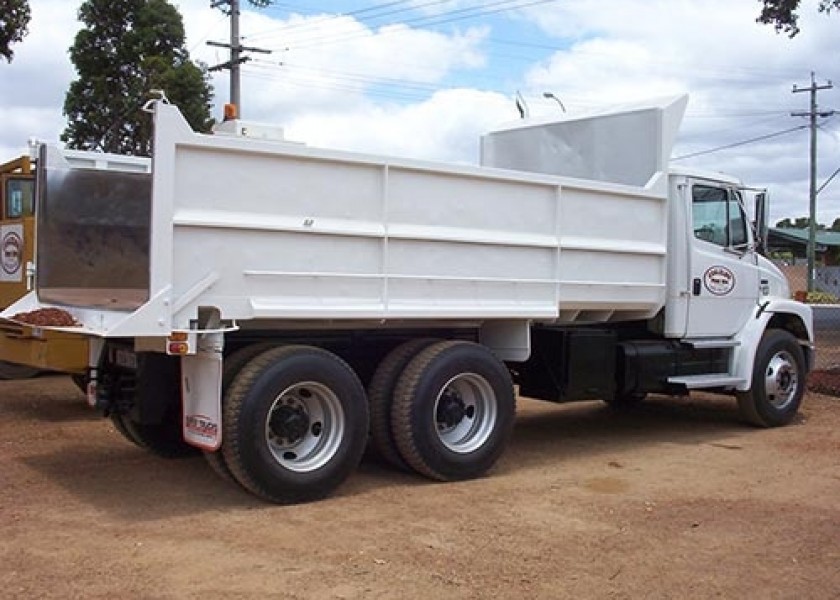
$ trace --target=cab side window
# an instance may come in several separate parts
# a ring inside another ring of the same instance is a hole
[[[696,238],[724,247],[742,245],[748,242],[746,219],[736,194],[724,188],[696,185],[692,189],[693,230]]]
[[[22,179],[10,178],[5,180],[5,218],[10,219],[16,219],[34,215],[34,210],[33,196],[34,188],[34,181],[31,179]]]

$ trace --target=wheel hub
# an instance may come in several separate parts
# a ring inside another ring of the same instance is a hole
[[[782,391],[785,392],[789,391],[793,379],[790,372],[789,368],[781,368],[777,373],[776,380],[778,388]]]
[[[340,401],[332,389],[321,383],[312,381],[301,381],[290,386],[277,395],[266,417],[265,424],[266,443],[275,460],[284,468],[299,473],[312,472],[322,467],[332,459],[341,446],[345,432],[344,414]]]
[[[438,405],[436,418],[438,423],[446,428],[451,428],[455,427],[468,415],[472,407],[467,407],[461,395],[457,391],[448,390],[442,396]]]
[[[771,359],[767,367],[765,386],[767,396],[772,405],[779,409],[786,407],[794,399],[799,383],[799,375],[792,357],[787,352],[780,352]]]
[[[272,433],[280,440],[289,444],[293,444],[301,440],[309,431],[310,423],[309,417],[302,407],[287,405],[282,405],[272,413],[269,426]]]

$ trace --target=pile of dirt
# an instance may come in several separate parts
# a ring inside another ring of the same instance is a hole
[[[82,326],[71,314],[65,310],[53,308],[47,308],[28,312],[15,314],[11,319],[15,321],[35,326],[54,326],[69,327]]]
[[[816,370],[809,373],[807,383],[809,391],[837,397],[840,397],[840,367],[830,367],[832,368]]]

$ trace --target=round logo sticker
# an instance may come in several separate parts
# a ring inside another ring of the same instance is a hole
[[[721,296],[729,294],[735,288],[735,275],[731,270],[723,266],[713,266],[706,270],[703,279],[706,288],[712,295]]]
[[[22,258],[23,241],[18,233],[14,232],[10,232],[2,237],[2,256],[0,259],[0,265],[5,273],[9,275],[14,275],[20,270]]]

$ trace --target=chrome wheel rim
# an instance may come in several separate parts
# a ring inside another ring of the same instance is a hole
[[[780,351],[772,357],[767,366],[765,374],[765,391],[768,402],[776,409],[783,410],[794,401],[799,385],[799,372],[793,356],[788,351]]]
[[[269,449],[275,460],[286,469],[301,473],[317,470],[329,462],[337,452],[344,436],[345,426],[344,414],[338,397],[328,387],[316,382],[301,382],[287,388],[276,397],[267,415],[265,426],[265,438]]]
[[[450,451],[462,454],[473,452],[487,442],[491,435],[495,426],[497,417],[497,399],[492,387],[484,377],[473,373],[464,373],[452,378],[443,386],[436,399],[434,409],[436,434],[441,443]]]

